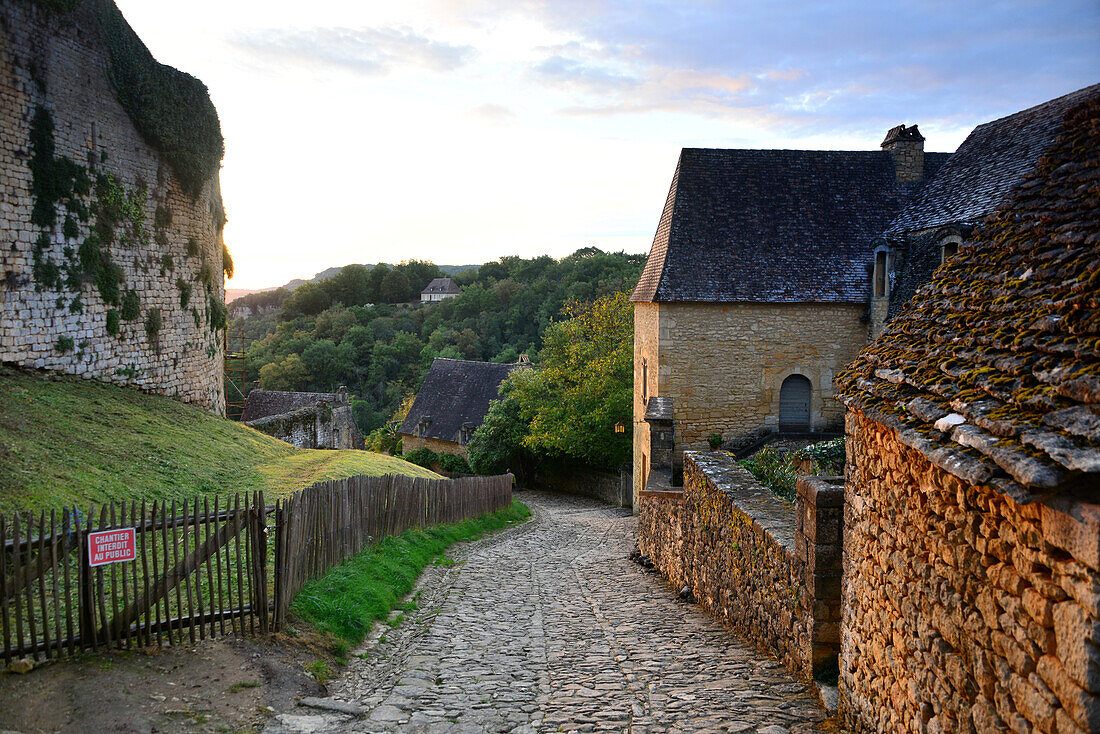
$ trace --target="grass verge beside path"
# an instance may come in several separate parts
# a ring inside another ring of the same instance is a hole
[[[398,536],[385,539],[330,570],[327,574],[308,583],[295,598],[291,608],[298,617],[352,645],[359,644],[374,622],[386,619],[390,612],[399,607],[426,566],[440,557],[446,549],[455,542],[474,540],[485,534],[526,519],[532,512],[522,503],[515,499],[511,506],[497,512],[466,520],[457,524],[410,530]]]
[[[138,499],[181,500],[196,496],[263,490],[268,501],[322,481],[356,475],[402,474],[438,478],[433,472],[393,457],[364,451],[303,450],[245,426],[172,399],[118,386],[41,372],[0,368],[0,512]]]

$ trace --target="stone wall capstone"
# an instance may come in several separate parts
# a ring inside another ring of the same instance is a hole
[[[1036,731],[1069,734],[1100,731],[1100,505],[1065,497],[1027,505],[1018,504],[992,488],[972,485],[932,465],[921,453],[898,442],[895,432],[851,410],[847,417],[848,474],[844,512],[844,572],[841,641],[840,710],[844,723],[856,731],[1025,732]]]
[[[36,2],[0,2],[0,263],[0,362],[27,368],[48,369],[138,388],[224,413],[223,361],[224,287],[221,194],[216,172],[195,195],[186,192],[162,153],[147,144],[124,109],[108,76],[110,59],[92,2],[82,2],[72,12],[50,12]]]

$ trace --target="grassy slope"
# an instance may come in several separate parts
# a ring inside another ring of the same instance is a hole
[[[369,452],[301,450],[241,425],[171,399],[95,382],[5,369],[0,371],[0,512],[111,500],[183,498],[199,494],[262,490],[271,497],[284,495],[322,480],[359,474],[378,475],[394,473],[433,477],[434,473],[395,458]]]

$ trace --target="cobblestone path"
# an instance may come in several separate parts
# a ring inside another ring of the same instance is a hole
[[[362,706],[359,716],[304,707],[278,716],[267,729],[269,734],[298,732],[667,731],[710,731],[806,734],[817,731],[824,715],[804,685],[794,681],[775,660],[759,655],[693,605],[681,602],[659,575],[645,570],[627,558],[635,542],[636,521],[628,512],[580,498],[523,491],[517,496],[534,510],[533,521],[482,540],[452,548],[455,565],[429,567],[419,584],[418,610],[407,614],[409,621],[368,642],[362,659],[356,658],[343,677],[330,686],[333,699]]]

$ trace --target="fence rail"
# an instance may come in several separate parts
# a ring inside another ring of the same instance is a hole
[[[282,626],[294,595],[308,582],[373,542],[410,528],[453,522],[501,509],[511,503],[511,479],[507,476],[436,480],[399,476],[357,477],[317,484],[267,507],[261,492],[177,502],[119,502],[77,510],[22,512],[0,517],[0,647],[5,665],[18,658],[48,659],[93,650],[193,643],[208,636],[262,634]],[[125,560],[95,565],[89,545],[99,532],[120,531],[109,548]],[[269,545],[269,515],[275,535]]]

